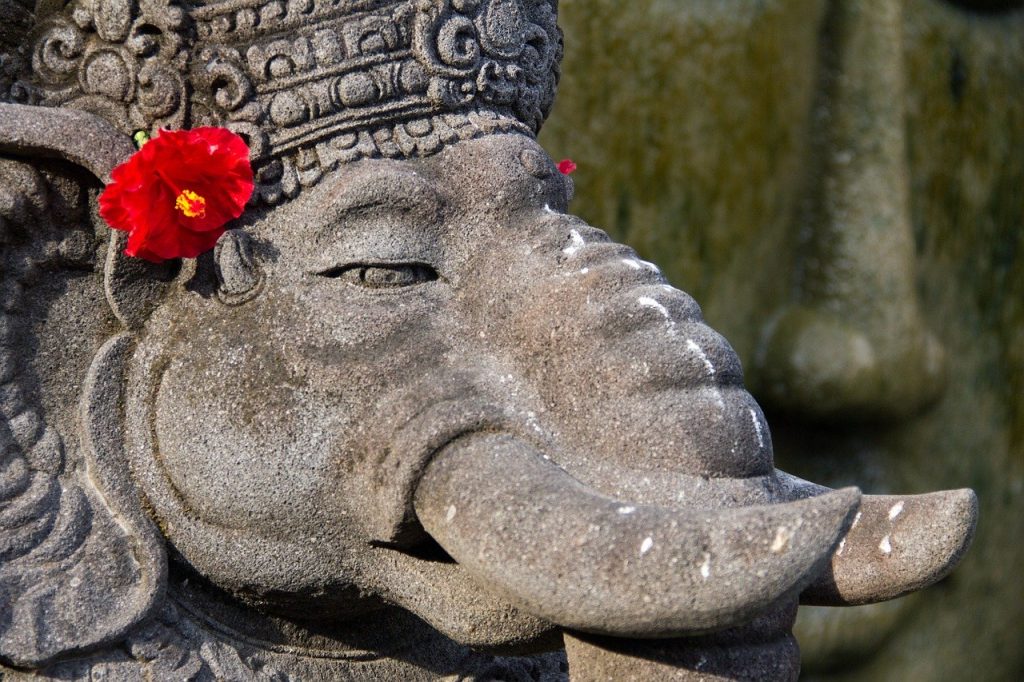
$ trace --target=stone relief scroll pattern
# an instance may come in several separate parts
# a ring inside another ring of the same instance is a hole
[[[47,307],[63,289],[53,283],[89,271],[95,266],[96,237],[86,216],[87,205],[78,180],[56,172],[8,159],[0,159],[0,322],[0,594],[4,595],[4,613],[0,620],[0,651],[18,650],[40,659],[77,627],[119,628],[121,615],[101,616],[83,626],[73,607],[90,600],[94,579],[138,574],[131,549],[126,546],[123,532],[109,515],[102,500],[83,482],[85,475],[76,451],[77,440],[59,427],[53,391],[41,377],[39,349],[47,344],[42,338],[49,335],[73,345],[74,331],[55,334]],[[120,556],[111,549],[126,550]]]
[[[0,267],[0,371],[0,475],[0,539],[0,565],[29,554],[54,527],[58,508],[53,507],[40,514],[46,502],[60,496],[58,478],[65,470],[64,442],[59,432],[45,421],[24,354],[30,319],[26,318],[26,291],[39,283],[51,267],[79,268],[88,265],[92,255],[90,235],[81,230],[59,230],[46,218],[53,213],[64,219],[81,217],[80,197],[69,182],[51,182],[41,173],[26,164],[0,159],[0,242],[4,246]]]
[[[77,0],[68,10],[47,20],[32,45],[31,72],[12,86],[10,98],[20,102],[87,109],[112,120],[125,132],[222,124],[245,136],[252,147],[259,188],[253,201],[275,204],[292,197],[340,163],[364,157],[402,158],[433,153],[446,144],[504,130],[537,133],[553,102],[562,47],[553,0],[249,0],[192,5],[180,0]]]
[[[54,15],[37,28],[37,37],[31,48],[32,77],[15,84],[12,99],[26,103],[79,108],[102,115],[127,133],[134,130],[182,127],[186,123],[187,97],[185,71],[189,57],[184,45],[189,19],[186,9],[174,0],[105,0],[101,2],[73,2],[67,11]]]

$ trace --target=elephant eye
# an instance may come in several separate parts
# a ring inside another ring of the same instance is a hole
[[[340,279],[349,283],[367,288],[384,289],[406,287],[437,280],[438,274],[435,269],[428,265],[421,263],[398,263],[396,264],[351,264],[328,269],[317,274],[324,277]]]

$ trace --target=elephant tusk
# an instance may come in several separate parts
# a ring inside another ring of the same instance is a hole
[[[865,495],[855,519],[828,566],[801,594],[800,603],[808,605],[835,606],[859,605],[888,600],[934,584],[952,571],[970,546],[977,522],[978,504],[975,493],[969,488],[918,495]],[[780,473],[780,478],[796,498],[828,492],[827,488]]]
[[[429,464],[415,493],[414,507],[422,526],[472,578],[528,613],[564,627],[598,634],[651,638],[699,634],[743,623],[781,598],[796,596],[822,568],[851,523],[861,495],[854,487],[791,503],[743,508],[684,511],[626,504],[592,491],[513,436],[493,433],[471,435],[449,444]]]

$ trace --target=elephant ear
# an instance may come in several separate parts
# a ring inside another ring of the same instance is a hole
[[[133,346],[131,334],[166,283],[158,274],[120,266],[124,258],[106,253],[119,246],[95,216],[95,192],[115,164],[133,152],[131,143],[100,119],[84,112],[0,104],[0,662],[35,669],[59,658],[119,641],[162,601],[166,583],[166,556],[161,534],[142,509],[139,496],[122,462],[122,364]],[[134,282],[138,286],[135,300],[128,294]]]

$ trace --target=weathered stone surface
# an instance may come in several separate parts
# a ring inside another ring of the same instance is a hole
[[[33,36],[33,60],[10,94],[35,106],[0,104],[4,284],[5,362],[0,481],[0,657],[12,678],[233,679],[596,679],[624,668],[696,680],[706,673],[752,679],[790,679],[800,667],[790,630],[799,599],[834,605],[887,599],[938,580],[953,568],[972,538],[976,508],[971,491],[863,500],[855,487],[832,491],[777,472],[765,417],[743,386],[742,368],[731,346],[705,324],[695,300],[669,285],[656,266],[566,212],[573,187],[533,139],[552,98],[562,46],[548,0],[406,0],[338,6],[319,2],[190,4],[110,1],[75,3],[47,15]],[[262,177],[258,198],[213,251],[191,261],[143,267],[123,255],[121,235],[109,236],[92,211],[98,184],[132,128],[222,122],[248,133]],[[51,137],[70,119],[91,143]],[[562,631],[569,633],[568,662],[558,650]]]
[[[748,385],[769,416],[777,459],[789,472],[837,485],[856,482],[869,492],[915,491],[969,484],[979,492],[982,523],[968,560],[942,587],[894,602],[850,609],[801,608],[797,624],[806,679],[880,680],[1019,679],[1024,675],[1024,588],[1017,577],[1024,553],[1016,539],[1024,533],[1024,308],[1024,259],[1020,258],[1024,219],[1024,92],[1019,85],[1024,66],[1024,18],[1021,2],[752,2],[621,2],[563,3],[560,20],[568,43],[558,103],[540,138],[556,158],[571,156],[577,161],[575,210],[661,266],[670,282],[696,295],[710,323],[724,333],[745,363]],[[777,370],[803,361],[806,384]],[[874,82],[846,69],[873,64]],[[891,400],[896,391],[917,393],[905,405]],[[944,362],[940,382],[922,380]],[[601,40],[608,25],[618,26],[615,40]],[[773,344],[765,346],[766,326],[774,321]],[[919,404],[912,416],[899,408]]]

